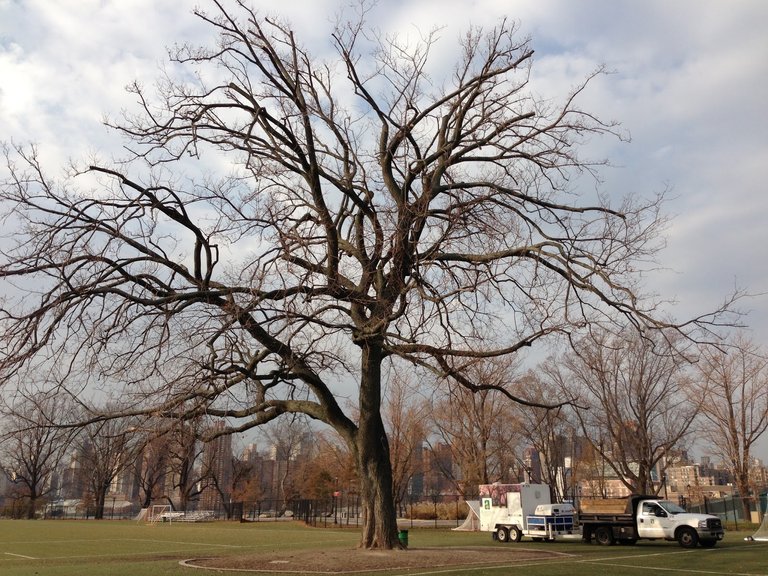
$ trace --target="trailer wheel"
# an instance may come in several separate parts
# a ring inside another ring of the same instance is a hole
[[[612,530],[610,526],[598,526],[594,532],[595,541],[601,545],[613,545],[615,541]]]
[[[501,526],[497,528],[496,533],[497,540],[501,542],[508,542],[510,538],[510,534],[506,527]]]
[[[681,547],[688,548],[695,548],[698,543],[698,535],[693,528],[685,527],[680,529],[677,535],[677,540]]]
[[[510,542],[520,542],[522,537],[522,533],[517,526],[513,526],[509,528],[509,538]]]

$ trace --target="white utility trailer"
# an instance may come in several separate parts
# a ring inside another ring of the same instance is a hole
[[[542,484],[497,484],[480,485],[480,530],[492,532],[495,539],[505,542],[518,542],[524,535],[537,540],[552,540],[582,538],[576,519],[574,507],[568,503],[551,503],[549,486]]]

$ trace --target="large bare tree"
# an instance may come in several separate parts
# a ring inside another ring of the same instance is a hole
[[[708,449],[725,462],[734,479],[739,495],[743,497],[745,512],[749,518],[750,497],[755,487],[750,471],[753,464],[752,451],[754,444],[768,431],[768,350],[761,348],[747,337],[745,333],[739,332],[732,336],[727,346],[720,347],[708,346],[704,347],[696,365],[697,377],[692,380],[690,390],[694,398],[707,398],[701,405],[702,426],[708,442]]]
[[[125,413],[152,413],[181,419],[205,413],[230,419],[229,433],[263,424],[285,413],[303,413],[336,429],[355,457],[365,515],[361,546],[390,548],[398,545],[388,439],[382,417],[382,368],[385,358],[416,364],[476,391],[491,386],[464,376],[464,366],[476,359],[512,354],[551,333],[582,325],[594,315],[615,313],[637,325],[654,324],[654,306],[635,292],[636,265],[660,246],[659,199],[581,200],[572,178],[602,165],[577,155],[584,139],[616,133],[614,126],[579,108],[576,100],[591,78],[579,79],[560,104],[535,98],[529,87],[533,51],[506,20],[491,30],[470,29],[453,46],[457,55],[453,70],[430,69],[438,34],[428,33],[412,44],[367,29],[365,3],[351,18],[341,17],[330,38],[335,58],[315,59],[284,22],[264,17],[240,2],[211,2],[196,14],[219,33],[214,47],[181,46],[172,56],[176,65],[158,84],[156,94],[134,85],[139,109],[113,124],[126,136],[133,159],[127,164],[97,164],[83,170],[80,185],[48,179],[33,148],[8,150],[8,171],[0,195],[10,223],[18,226],[0,262],[0,277],[24,284],[24,295],[2,304],[0,334],[6,347],[0,360],[0,376],[42,354],[71,368],[66,381],[124,386]],[[222,172],[187,180],[197,160]],[[342,401],[356,386],[356,407],[348,413]],[[514,400],[524,400],[502,385],[492,385]]]

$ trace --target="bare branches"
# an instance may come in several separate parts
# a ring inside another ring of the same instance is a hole
[[[382,363],[386,359],[418,365],[475,393],[496,392],[526,406],[560,406],[534,400],[508,382],[485,383],[471,370],[557,334],[573,334],[592,324],[620,321],[641,328],[671,327],[688,336],[721,321],[720,312],[679,324],[657,316],[655,303],[640,292],[638,273],[660,247],[662,196],[614,205],[605,198],[583,201],[571,190],[573,173],[595,174],[603,162],[580,158],[580,145],[586,137],[620,136],[616,126],[578,108],[578,97],[601,70],[586,78],[557,106],[540,103],[528,87],[533,52],[508,21],[491,30],[471,29],[461,40],[461,55],[451,76],[436,78],[429,67],[440,36],[434,30],[412,45],[368,32],[366,4],[331,34],[334,59],[317,60],[284,22],[262,17],[239,0],[232,6],[213,0],[210,12],[195,12],[220,34],[214,47],[181,46],[171,57],[184,76],[162,78],[155,95],[134,84],[139,110],[110,125],[131,141],[129,161],[116,166],[95,163],[71,181],[54,182],[45,175],[33,149],[6,149],[7,175],[0,186],[0,201],[19,231],[0,259],[0,278],[18,287],[0,306],[0,378],[32,362],[61,366],[57,386],[120,387],[122,404],[89,416],[95,424],[119,415],[193,420],[206,415],[228,419],[221,433],[245,430],[287,414],[304,414],[330,425],[344,438],[359,467],[370,522],[384,509],[382,524],[364,531],[363,546],[390,546],[397,540],[393,511],[381,498],[392,494],[385,428],[381,417]],[[341,388],[357,385],[359,406],[354,418],[344,412]],[[222,174],[186,181],[168,174],[192,166],[199,173],[214,165]]]
[[[690,401],[684,393],[688,383],[687,376],[688,360],[669,342],[682,339],[678,336],[666,340],[661,333],[640,334],[630,328],[616,335],[605,332],[596,332],[575,344],[573,352],[555,362],[547,363],[546,373],[564,392],[577,395],[579,401],[590,409],[576,411],[581,430],[594,449],[632,492],[649,493],[655,487],[650,476],[655,467],[666,465],[666,457],[688,437],[698,412],[698,403]]]
[[[27,518],[35,518],[36,502],[48,495],[55,487],[53,480],[68,444],[69,432],[53,424],[59,416],[56,412],[67,411],[67,406],[62,398],[39,392],[31,394],[22,394],[12,403],[5,401],[0,411],[3,417],[3,423],[0,429],[0,471],[12,479],[28,503],[26,511]]]
[[[217,15],[199,14],[221,32],[221,45],[209,51],[183,47],[175,56],[181,65],[221,64],[227,80],[211,88],[167,81],[159,96],[164,112],[136,85],[144,112],[116,126],[135,141],[134,153],[152,164],[179,160],[185,152],[212,149],[235,153],[243,171],[229,182],[183,190],[163,182],[141,183],[108,166],[91,166],[89,172],[115,178],[111,195],[91,199],[61,194],[44,177],[34,155],[18,150],[33,176],[14,168],[7,198],[50,217],[37,223],[37,250],[3,269],[3,276],[58,275],[58,287],[34,313],[12,318],[17,327],[58,310],[55,321],[18,335],[19,361],[27,342],[37,342],[28,353],[49,344],[62,320],[88,317],[84,310],[94,307],[100,328],[95,351],[130,326],[146,331],[151,324],[163,342],[174,331],[174,320],[206,309],[205,318],[219,323],[207,347],[235,327],[278,357],[287,377],[317,381],[287,343],[308,326],[317,333],[355,331],[355,341],[386,336],[387,352],[413,359],[416,340],[424,344],[420,351],[447,350],[458,356],[507,354],[545,335],[617,310],[637,326],[659,324],[634,288],[632,275],[637,257],[651,257],[657,246],[660,198],[636,206],[578,205],[556,199],[568,168],[588,168],[575,154],[579,135],[611,133],[614,127],[576,108],[575,101],[589,77],[552,114],[545,114],[526,90],[532,52],[507,23],[487,32],[473,30],[462,40],[464,53],[449,87],[433,92],[425,69],[435,33],[411,51],[393,39],[379,39],[374,75],[361,73],[359,22],[333,35],[350,85],[374,113],[363,117],[346,107],[332,66],[315,62],[286,26],[245,9],[244,21],[216,2]],[[263,243],[238,278],[217,272],[223,260],[220,246],[251,238]],[[496,347],[474,345],[461,334],[481,317],[507,339]],[[515,312],[514,331],[492,319],[497,302]],[[192,206],[210,207],[216,226],[204,227]],[[384,77],[391,90],[377,95],[377,79]],[[293,326],[296,332],[281,342],[274,336]],[[41,260],[54,249],[68,258]],[[326,351],[319,358],[321,366],[334,357]]]
[[[768,351],[750,341],[744,333],[736,333],[723,347],[703,346],[696,365],[696,377],[689,383],[688,392],[692,398],[707,398],[700,406],[701,429],[708,442],[708,449],[726,464],[733,477],[740,494],[750,495],[755,487],[751,472],[753,459],[752,452],[755,443],[768,431]]]

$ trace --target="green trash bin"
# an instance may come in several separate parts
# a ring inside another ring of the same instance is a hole
[[[398,538],[400,542],[404,548],[408,548],[408,530],[400,530],[398,533]]]

